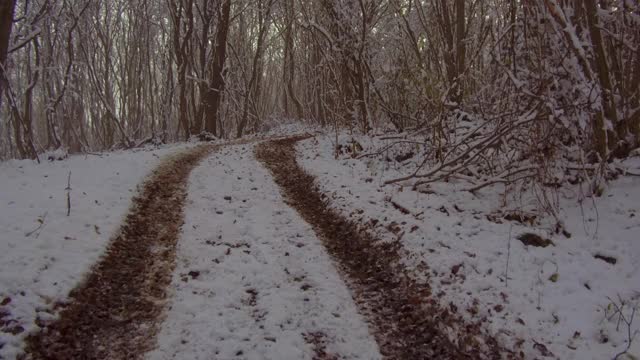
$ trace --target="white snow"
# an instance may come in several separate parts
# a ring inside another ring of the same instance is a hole
[[[640,177],[624,177],[611,183],[603,197],[578,203],[577,189],[561,189],[562,218],[572,235],[570,239],[554,233],[543,226],[530,227],[498,217],[499,223],[488,221],[487,216],[495,210],[526,209],[530,207],[531,194],[524,194],[519,205],[502,208],[502,184],[484,189],[477,196],[461,190],[469,186],[451,181],[432,184],[428,193],[420,193],[403,186],[381,186],[385,180],[401,176],[397,162],[384,160],[387,154],[377,158],[352,159],[347,156],[334,160],[333,134],[305,141],[298,145],[298,159],[308,172],[316,176],[321,189],[328,194],[334,207],[354,220],[365,223],[377,220],[374,232],[384,240],[399,238],[406,251],[403,260],[410,268],[419,269],[422,260],[430,267],[422,275],[430,275],[434,294],[442,293],[442,305],[453,303],[470,321],[488,317],[488,329],[508,345],[524,352],[527,358],[539,358],[542,354],[536,342],[542,344],[559,359],[611,359],[626,348],[629,328],[623,321],[618,325],[619,316],[613,303],[620,304],[620,298],[627,303],[622,312],[629,321],[634,306],[638,307],[640,299],[640,213]],[[534,232],[549,238],[556,244],[545,248],[526,246],[516,238],[524,232]],[[381,147],[384,142],[372,143],[371,138],[359,137],[358,141],[368,150]],[[594,258],[595,254],[614,256],[617,260],[615,266]],[[640,357],[640,333],[630,349],[630,354]],[[636,314],[630,329],[632,334],[640,330],[640,314]],[[411,214],[404,214],[393,206],[392,202],[409,210]],[[351,137],[342,134],[340,141],[344,145]],[[524,340],[520,348],[515,345],[518,339]],[[508,256],[508,279],[505,283]],[[461,264],[454,275],[454,267]],[[408,161],[420,161],[418,157]]]
[[[502,185],[489,186],[475,195],[462,190],[469,184],[456,181],[433,183],[424,194],[399,185],[381,186],[385,181],[405,173],[396,161],[383,161],[387,154],[374,158],[334,160],[333,134],[299,143],[299,160],[329,196],[334,207],[358,222],[378,221],[373,230],[383,240],[399,239],[404,248],[403,261],[419,278],[428,279],[443,305],[454,304],[458,312],[474,321],[487,317],[486,327],[508,346],[524,352],[527,358],[541,358],[541,344],[559,359],[610,359],[626,349],[628,336],[638,333],[628,353],[640,357],[640,315],[630,316],[640,301],[640,213],[640,177],[624,176],[608,185],[603,196],[579,202],[580,188],[562,187],[557,194],[563,210],[560,216],[572,237],[555,234],[544,220],[541,225],[527,226],[503,218],[504,211],[534,209],[532,193],[523,193],[519,203],[503,204]],[[320,334],[327,352],[348,359],[381,359],[378,348],[338,271],[313,231],[283,199],[267,170],[253,158],[254,145],[237,145],[220,149],[191,173],[185,216],[170,293],[169,308],[150,359],[312,359],[315,351],[308,338]],[[67,295],[97,261],[125,215],[141,181],[163,156],[191,145],[180,145],[162,148],[79,156],[55,162],[9,161],[0,165],[0,358],[13,359],[20,353],[25,336],[37,329],[36,320],[55,319],[55,303],[66,301]],[[545,248],[525,246],[516,237],[524,232],[534,232],[552,240],[556,244]],[[66,214],[67,175],[71,172],[71,215]],[[382,144],[363,137],[357,139],[369,150]],[[624,163],[639,174],[640,157]],[[617,258],[615,266],[595,258],[595,254]],[[406,215],[393,205],[409,210]],[[341,144],[351,138],[342,134]],[[419,156],[405,162],[418,162]]]
[[[295,211],[286,205],[268,171],[254,159],[252,144],[224,148],[207,159],[191,173],[184,223],[177,251],[177,263],[171,287],[171,305],[157,340],[157,348],[147,355],[149,359],[313,359],[313,347],[305,341],[305,335],[322,333],[326,342],[326,352],[348,359],[380,359],[378,347],[368,331],[367,325],[358,313],[348,290],[340,278],[324,248],[309,225],[303,221]]]
[[[92,155],[72,156],[61,161],[48,162],[44,156],[42,165],[30,160],[0,162],[0,302],[8,302],[0,307],[0,321],[4,324],[0,333],[0,358],[14,359],[22,350],[24,338],[32,331],[38,329],[35,319],[53,319],[52,308],[57,302],[64,302],[70,290],[77,285],[103,252],[108,241],[120,225],[140,182],[164,155],[187,146],[182,145],[153,149],[141,149]],[[71,171],[70,186],[71,212],[67,217],[67,181]]]

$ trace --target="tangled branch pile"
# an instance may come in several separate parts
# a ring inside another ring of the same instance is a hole
[[[397,3],[398,31],[409,35],[396,45],[398,51],[407,55],[402,64],[413,60],[419,74],[408,72],[405,66],[388,67],[387,80],[379,80],[375,86],[393,89],[399,94],[412,93],[416,98],[411,104],[404,95],[398,98],[379,96],[380,105],[392,124],[404,132],[384,148],[400,147],[407,151],[418,143],[423,156],[418,165],[402,177],[388,180],[386,184],[410,181],[414,186],[454,178],[468,182],[466,190],[475,191],[497,183],[535,187],[542,194],[567,182],[588,184],[588,193],[600,193],[604,180],[626,172],[614,159],[627,157],[640,143],[640,17],[638,4],[627,1],[571,1],[540,0],[495,2],[500,5],[493,9],[483,6],[485,2],[456,1],[450,9],[445,2],[431,2],[424,6],[414,3]],[[438,30],[439,37],[425,36],[430,28]],[[439,69],[446,77],[440,79],[429,76]],[[413,59],[407,49],[414,49],[415,54],[431,54]],[[553,205],[545,207],[554,214]],[[400,89],[398,84],[412,84]]]

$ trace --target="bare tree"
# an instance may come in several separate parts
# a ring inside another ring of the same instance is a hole
[[[13,24],[13,17],[15,6],[15,0],[1,0],[0,3],[0,107],[2,103],[2,97],[5,78],[7,52]]]
[[[584,152],[584,161],[606,173],[611,157],[624,156],[640,144],[640,70],[638,5],[632,2],[560,0],[452,0],[359,0],[347,1],[325,0],[132,0],[31,0],[26,2],[0,1],[0,62],[3,66],[0,140],[0,157],[34,157],[46,150],[63,148],[73,152],[136,146],[150,142],[183,140],[204,130],[221,137],[259,131],[273,117],[304,118],[322,124],[363,132],[390,127],[401,133],[413,131],[430,150],[414,178],[427,181],[464,172],[475,188],[488,182],[535,178],[541,183],[549,180],[548,168],[575,147]]]
[[[204,96],[206,106],[205,108],[206,130],[212,134],[217,135],[218,117],[222,95],[225,89],[224,69],[226,58],[227,41],[230,24],[231,0],[224,0],[218,13],[218,21],[216,33],[215,49],[214,54],[210,63],[210,80]]]

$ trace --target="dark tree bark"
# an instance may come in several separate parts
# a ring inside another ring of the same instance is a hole
[[[594,51],[596,69],[601,91],[601,98],[603,114],[605,119],[609,120],[612,124],[617,125],[617,115],[612,92],[612,88],[608,66],[597,13],[597,6],[594,0],[586,0],[584,1],[591,39]],[[594,124],[595,143],[597,147],[597,151],[604,160],[607,156],[607,150],[615,144],[607,140],[606,127],[606,123],[602,120],[600,114]],[[620,131],[626,133],[626,128]]]
[[[6,63],[8,47],[12,29],[13,21],[13,17],[15,6],[15,0],[0,0],[0,73],[0,106],[2,103],[2,96],[6,77],[4,72],[6,69]]]
[[[199,41],[198,45],[199,51],[198,68],[200,76],[203,80],[206,76],[208,63],[209,33],[212,24],[213,16],[213,12],[210,5],[211,1],[209,0],[202,0],[199,6],[196,7],[200,16],[201,22]],[[195,118],[193,122],[191,132],[195,134],[201,132],[203,128],[203,121],[206,104],[206,96],[208,85],[206,81],[199,81],[198,86],[200,97],[199,102],[196,104],[195,93],[194,94]]]
[[[243,105],[243,110],[241,118],[236,131],[236,137],[240,138],[243,134],[248,121],[249,109],[250,103],[258,92],[259,88],[256,84],[258,83],[258,77],[262,76],[258,71],[263,53],[264,49],[264,43],[270,20],[270,16],[273,0],[268,0],[263,21],[260,25],[256,47],[256,51],[253,58],[251,75]]]
[[[296,110],[296,115],[298,119],[302,119],[304,115],[303,107],[295,93],[294,85],[295,79],[295,55],[293,38],[294,34],[293,24],[295,19],[295,1],[286,1],[284,5],[286,9],[286,25],[284,33],[284,54],[283,69],[285,86],[284,103],[284,109],[287,116],[290,116],[288,99],[290,98],[294,105]]]
[[[458,104],[463,100],[464,89],[460,78],[465,69],[465,59],[466,55],[465,36],[466,31],[465,28],[465,0],[457,0],[455,4],[456,20],[456,71],[455,88],[454,99]]]
[[[169,3],[173,26],[173,38],[175,58],[177,69],[177,79],[179,91],[178,99],[179,103],[178,117],[180,126],[184,132],[185,140],[189,140],[191,127],[190,126],[188,105],[187,92],[188,94],[186,74],[190,64],[189,57],[189,47],[194,28],[193,7],[194,0],[171,0]],[[184,29],[184,35],[182,35],[182,29]]]
[[[217,136],[217,129],[218,115],[222,94],[224,91],[225,84],[223,71],[226,58],[226,50],[230,21],[230,16],[231,0],[225,0],[219,13],[218,27],[216,33],[216,44],[214,57],[210,65],[211,69],[211,79],[205,95],[205,129],[209,132]]]

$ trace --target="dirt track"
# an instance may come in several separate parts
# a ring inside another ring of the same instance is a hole
[[[296,162],[294,144],[305,137],[298,137],[264,143],[257,147],[256,155],[270,170],[289,202],[314,229],[342,271],[345,281],[350,288],[361,312],[368,318],[383,355],[388,359],[500,359],[509,355],[490,337],[483,337],[484,346],[480,346],[477,341],[480,331],[475,325],[461,323],[461,319],[453,315],[445,308],[441,308],[433,298],[429,287],[415,282],[407,275],[407,269],[397,261],[399,257],[400,243],[382,243],[365,232],[359,231],[357,226],[329,208],[314,183],[314,178],[301,169]],[[445,334],[449,325],[465,330],[458,333],[456,341],[452,341]]]
[[[152,174],[137,197],[133,199],[133,205],[119,232],[111,242],[104,257],[97,263],[81,285],[70,293],[70,304],[61,311],[59,319],[47,325],[44,331],[30,337],[27,343],[26,358],[41,359],[130,359],[140,358],[152,345],[157,326],[156,320],[163,309],[167,286],[170,282],[174,264],[175,248],[183,218],[183,205],[186,194],[186,184],[190,171],[217,146],[202,145],[166,159]]]
[[[28,338],[26,359],[138,359],[153,347],[174,265],[176,244],[182,223],[187,180],[192,168],[219,146],[204,145],[176,155],[164,161],[152,174],[137,197],[119,233],[111,242],[104,257],[93,269],[82,284],[71,292],[69,304],[61,311],[59,319],[47,325],[44,330]],[[482,336],[477,325],[462,323],[459,317],[439,306],[427,285],[417,283],[407,276],[408,270],[398,261],[401,244],[380,242],[328,207],[323,196],[314,185],[314,178],[302,170],[296,162],[294,145],[305,136],[265,142],[256,147],[256,157],[270,170],[290,205],[313,227],[337,265],[361,312],[368,320],[385,359],[495,359],[512,357],[490,337]],[[321,339],[309,338],[308,342],[314,347],[317,359],[327,359]],[[451,327],[457,330],[454,342],[446,335]]]

